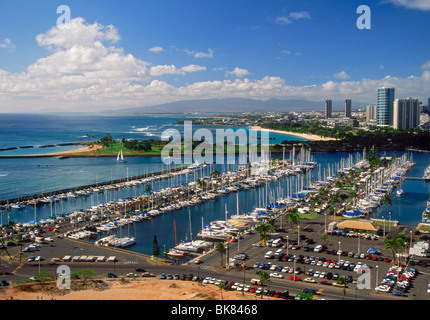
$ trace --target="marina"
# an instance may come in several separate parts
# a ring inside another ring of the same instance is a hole
[[[1,215],[9,218],[24,217],[23,213],[28,212],[34,219],[18,222],[17,226],[30,227],[37,223],[46,226],[61,222],[85,226],[91,230],[73,230],[64,236],[110,246],[122,247],[139,252],[150,254],[152,247],[152,235],[156,235],[166,252],[172,248],[193,254],[202,252],[212,247],[214,242],[225,241],[227,236],[234,237],[240,232],[249,232],[260,222],[293,207],[297,207],[300,213],[309,213],[312,199],[319,190],[329,185],[334,186],[339,177],[359,170],[366,165],[363,154],[343,154],[339,161],[325,162],[324,155],[312,154],[300,151],[295,156],[289,155],[284,165],[280,159],[272,161],[270,174],[249,177],[245,166],[228,169],[212,164],[195,164],[186,168],[172,169],[140,179],[125,179],[121,183],[96,185],[91,188],[72,190],[61,194],[48,196],[40,199],[37,205],[34,199],[24,203],[11,204],[9,210],[3,210]],[[346,218],[367,217],[380,218],[383,194],[391,193],[395,201],[399,198],[399,194],[393,192],[400,183],[418,183],[404,179],[413,167],[408,154],[404,154],[392,165],[370,172],[363,172],[359,182],[365,187],[354,205],[347,208],[339,208],[335,214]],[[329,204],[325,203],[311,210],[320,214],[329,208]],[[173,220],[176,220],[179,241],[175,242]],[[212,243],[212,246],[200,246],[193,242],[198,240]],[[43,211],[51,215],[38,219]],[[81,202],[82,208],[70,207]],[[402,187],[407,196],[409,188]],[[337,193],[336,186],[329,192]],[[70,211],[60,211],[68,206]],[[168,228],[159,228],[165,224]],[[228,226],[228,233],[223,231]],[[391,219],[396,219],[393,213]]]

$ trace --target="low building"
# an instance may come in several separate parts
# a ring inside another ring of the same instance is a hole
[[[372,222],[365,220],[347,220],[341,222],[337,224],[337,228],[339,229],[343,229],[346,233],[350,232],[354,232],[370,234],[377,234],[380,229],[380,226],[375,226]]]

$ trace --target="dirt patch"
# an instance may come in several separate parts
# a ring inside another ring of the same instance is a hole
[[[126,281],[115,280],[104,282],[93,282],[85,286],[77,286],[73,285],[71,290],[59,290],[54,284],[42,286],[33,284],[22,287],[17,286],[8,288],[0,292],[0,299],[5,300],[108,300],[223,300],[248,300],[261,299],[253,294],[222,290],[215,285],[207,284],[200,284],[195,282],[185,281],[176,281],[153,279],[134,279]]]

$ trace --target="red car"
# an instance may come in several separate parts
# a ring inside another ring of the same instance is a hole
[[[325,280],[321,280],[320,283],[321,284],[326,285],[330,285],[333,284],[329,281]]]
[[[296,279],[294,280],[296,281],[301,281],[301,278],[300,277],[291,275],[290,277],[289,275],[289,279],[292,280]]]
[[[255,293],[258,288],[256,287],[251,287],[249,290],[250,293]]]
[[[385,257],[384,260],[384,262],[389,262],[392,260],[387,257]]]

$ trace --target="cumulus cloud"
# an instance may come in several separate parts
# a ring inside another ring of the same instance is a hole
[[[235,69],[231,71],[227,71],[226,74],[227,75],[229,75],[240,78],[251,74],[250,73],[248,70],[239,68],[240,67],[236,67]]]
[[[53,28],[37,37],[38,44],[48,49],[48,54],[29,65],[25,72],[13,73],[6,70],[0,70],[0,112],[85,111],[116,109],[133,106],[147,106],[162,103],[188,99],[243,97],[258,99],[306,99],[319,101],[323,98],[341,99],[348,98],[362,102],[375,103],[378,86],[396,87],[396,97],[414,96],[420,98],[427,97],[430,84],[430,64],[423,64],[422,75],[412,75],[408,77],[398,77],[390,76],[380,79],[362,79],[358,81],[343,80],[303,86],[288,85],[283,78],[266,75],[258,79],[247,79],[250,71],[237,67],[226,73],[227,79],[210,81],[198,81],[184,85],[175,86],[158,78],[168,74],[185,76],[194,72],[202,72],[206,70],[205,66],[194,64],[178,67],[173,64],[157,65],[138,59],[115,45],[120,38],[116,29],[112,26],[103,26],[96,23],[86,23],[81,17],[71,20],[72,28],[60,30]],[[219,67],[218,71],[226,69]]]
[[[311,18],[310,14],[306,11],[301,11],[299,12],[290,12],[290,14],[286,16],[277,16],[275,19],[275,23],[279,24],[280,25],[284,25],[293,23],[294,20],[307,19],[311,19]]]
[[[154,47],[153,47],[147,50],[150,52],[157,53],[162,52],[165,50],[161,47],[158,46]]]
[[[159,65],[150,67],[149,72],[150,76],[161,76],[167,74],[171,74],[184,75],[187,73],[202,71],[206,71],[206,67],[192,64],[193,65],[189,65],[179,68],[173,65]]]
[[[6,49],[10,52],[13,52],[15,50],[16,46],[9,38],[5,38],[4,40],[0,42],[0,49]]]
[[[333,76],[337,79],[343,80],[348,79],[351,77],[351,76],[346,73],[345,71],[342,71],[338,73]]]
[[[210,49],[208,49],[208,52],[198,52],[185,49],[187,50],[183,50],[188,54],[191,55],[195,58],[213,58],[214,52],[214,50]]]
[[[410,9],[415,9],[425,11],[429,11],[430,9],[430,1],[428,0],[387,0],[388,2],[398,6],[404,7]]]

